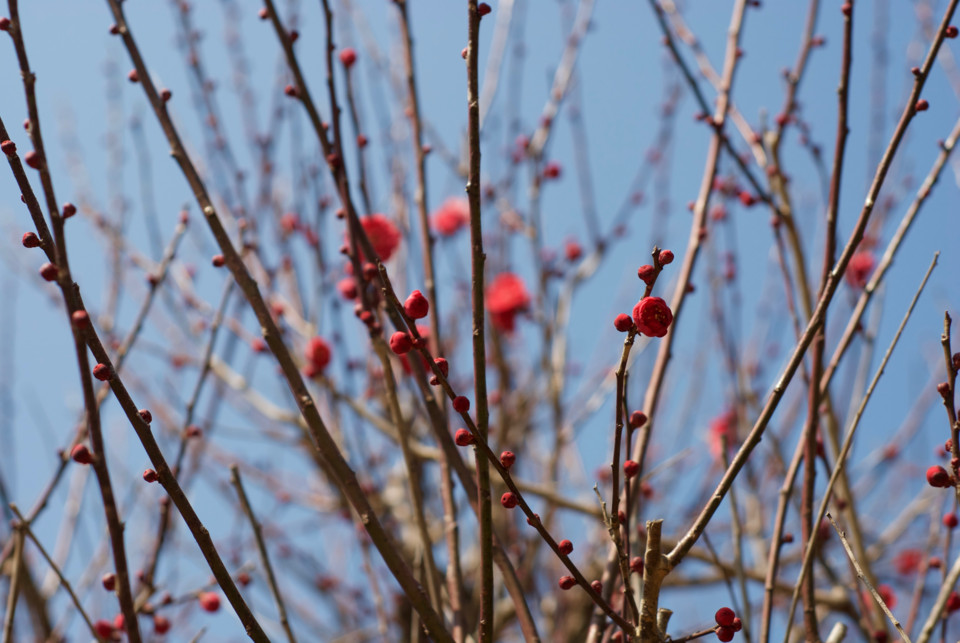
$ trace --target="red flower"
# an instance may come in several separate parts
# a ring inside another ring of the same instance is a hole
[[[418,333],[425,342],[429,342],[430,336],[430,327],[425,325],[417,324],[416,327]],[[409,375],[413,372],[411,363],[410,363],[408,355],[404,354],[399,356],[400,362],[405,373]],[[428,375],[432,372],[430,362],[418,352],[418,354],[424,369]]]
[[[165,617],[156,613],[154,616],[154,630],[156,634],[161,635],[165,634],[170,630],[171,624],[169,620]]]
[[[926,478],[929,485],[933,487],[944,488],[951,486],[952,482],[949,474],[942,466],[934,465],[929,467],[926,473]]]
[[[204,592],[199,595],[199,601],[202,609],[208,612],[217,612],[220,606],[220,600],[219,595],[213,592]]]
[[[340,51],[339,56],[341,62],[346,68],[350,68],[356,61],[357,57],[356,51],[352,48],[347,47]]]
[[[486,306],[491,315],[492,324],[499,330],[512,333],[515,327],[515,315],[530,305],[530,297],[522,280],[515,274],[507,272],[500,274],[489,283],[486,290]]]
[[[342,297],[347,300],[352,300],[356,298],[358,294],[356,283],[356,281],[351,275],[340,280],[337,285],[337,288]]]
[[[709,449],[713,458],[719,460],[722,454],[722,440],[725,438],[729,450],[735,448],[737,444],[737,418],[735,410],[730,410],[712,419],[710,423],[708,438]]]
[[[858,288],[864,288],[875,267],[875,259],[873,253],[869,251],[858,251],[852,256],[845,272],[846,279],[851,286]]]
[[[403,331],[397,331],[389,338],[389,346],[394,353],[402,356],[409,352],[412,348],[412,340],[409,334]]]
[[[906,549],[899,553],[893,560],[894,567],[898,574],[905,575],[914,573],[918,570],[923,557],[923,552],[918,549]]]
[[[321,374],[329,363],[332,355],[330,347],[321,337],[317,336],[310,339],[307,344],[305,350],[305,356],[308,362],[307,369],[308,373],[311,377]]]
[[[638,302],[633,310],[633,318],[639,332],[645,335],[653,337],[662,337],[666,335],[667,331],[673,320],[672,312],[664,300],[658,297],[645,297]]]
[[[453,235],[465,226],[469,224],[470,219],[468,199],[461,197],[450,197],[444,201],[442,205],[434,212],[431,218],[431,225],[435,232],[440,235],[445,237]]]
[[[960,595],[956,591],[952,591],[949,596],[945,608],[947,613],[951,613],[960,610]]]
[[[401,234],[395,223],[384,215],[379,213],[360,218],[361,224],[374,250],[382,261],[387,261],[398,247],[401,239]],[[360,260],[364,259],[361,251]]]

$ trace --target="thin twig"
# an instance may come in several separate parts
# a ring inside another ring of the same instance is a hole
[[[938,36],[931,45],[923,64],[919,71],[904,111],[878,167],[857,222],[843,251],[830,273],[830,277],[802,336],[781,375],[778,379],[754,426],[724,475],[716,490],[687,533],[668,556],[672,564],[677,565],[695,543],[724,498],[729,487],[753,450],[758,445],[771,418],[815,334],[819,330],[826,309],[830,304],[850,259],[861,241],[881,188],[909,124],[916,113],[915,105],[943,40],[943,34],[952,19],[960,0],[951,0],[945,11]]]
[[[473,360],[477,431],[485,444],[488,438],[489,418],[486,377],[485,321],[484,296],[484,271],[485,255],[483,249],[481,205],[481,160],[478,69],[479,65],[479,31],[481,23],[477,0],[469,0],[467,4],[468,18],[467,59],[467,80],[469,172],[466,188],[470,213]],[[488,459],[477,451],[477,485],[480,529],[479,538],[481,576],[479,638],[480,643],[492,643],[494,628],[494,609],[492,551],[492,517],[490,479]]]
[[[140,82],[171,147],[172,155],[179,165],[225,258],[225,262],[259,321],[265,342],[276,357],[289,387],[307,424],[315,447],[332,472],[333,480],[360,516],[372,540],[414,607],[420,614],[429,633],[439,641],[452,641],[440,616],[432,608],[426,595],[370,505],[353,470],[346,461],[328,430],[264,300],[257,283],[252,277],[226,231],[201,177],[182,142],[179,133],[158,93],[117,0],[108,0],[121,36],[140,78]],[[198,530],[199,520],[193,513],[149,432],[137,432],[155,465],[160,480],[184,516],[227,596],[253,639],[266,640],[265,635],[237,589],[208,536],[204,537]],[[281,25],[272,1],[267,0],[266,7],[283,45],[296,77],[298,92],[318,130],[322,132],[319,115],[306,93],[306,87],[292,51],[291,40]],[[336,167],[342,195],[347,184],[340,157],[333,156],[328,164]],[[352,226],[360,227],[354,210],[348,207]],[[328,139],[320,136],[325,153],[331,152]],[[332,50],[328,44],[328,70],[331,66]],[[338,134],[340,119],[334,119],[334,129]],[[375,256],[364,234],[365,241],[371,257]]]
[[[22,575],[26,573],[24,566],[24,533],[18,524],[14,528],[13,541],[13,567],[10,573],[11,579],[8,593],[6,611],[3,626],[3,634],[2,643],[12,643],[16,607],[18,600]]]
[[[71,584],[64,575],[60,568],[48,553],[39,540],[30,528],[29,524],[24,518],[16,504],[11,503],[10,508],[20,522],[18,528],[25,536],[29,537],[59,580],[61,584],[67,592],[77,610],[86,624],[92,635],[100,642],[101,638],[96,631],[90,618],[84,609],[80,600],[75,593]]]
[[[231,477],[231,482],[235,488],[243,511],[250,523],[253,530],[255,539],[267,579],[268,584],[276,604],[281,625],[286,633],[288,641],[295,643],[296,639],[291,628],[282,596],[278,587],[273,569],[270,562],[262,532],[262,528],[254,513],[242,483],[238,467],[234,464],[230,467]]]
[[[852,2],[844,14],[843,50],[838,95],[838,111],[834,157],[826,219],[826,230],[819,293],[825,289],[835,257],[836,247],[837,219],[847,137],[848,92],[852,54]],[[811,370],[809,378],[807,421],[804,428],[804,474],[801,505],[802,533],[810,554],[815,546],[815,522],[813,518],[817,452],[817,434],[819,425],[821,398],[819,382],[823,369],[826,317],[824,312],[824,319],[811,345]],[[819,4],[818,0],[811,0],[803,48],[797,66],[798,71],[790,77],[786,103],[771,150],[774,157],[786,123],[794,108],[796,91],[811,47],[811,40]],[[818,640],[819,634],[814,595],[814,580],[809,573],[801,585],[805,629],[808,640]],[[785,221],[789,233],[795,230],[792,217]],[[798,254],[798,277],[805,271]],[[812,565],[812,557],[807,556],[808,565]],[[775,178],[782,184],[782,177]]]
[[[837,369],[841,359],[859,331],[861,320],[866,308],[887,272],[901,244],[923,205],[931,193],[960,137],[960,119],[958,119],[948,136],[940,147],[940,151],[925,179],[918,188],[916,196],[911,203],[890,240],[874,272],[859,297],[849,320],[821,379],[820,388],[825,392]]]
[[[920,296],[938,260],[939,251],[934,256],[902,319],[900,324],[878,367],[876,372],[865,393],[856,412],[850,421],[842,447],[837,456],[837,460],[826,487],[814,524],[819,524],[826,512],[835,485],[846,465],[846,459],[853,444],[853,440],[861,417],[878,383]],[[804,552],[804,560],[795,587],[790,609],[787,613],[787,625],[785,629],[789,632],[800,589],[806,579],[811,578],[812,570],[812,559],[818,534],[812,533],[807,537]]]
[[[66,244],[65,219],[60,213],[44,149],[35,90],[36,76],[30,68],[19,15],[17,0],[8,0],[11,24],[9,29],[16,50],[28,106],[31,141],[40,160],[40,178],[48,209],[53,235],[54,264],[57,270],[56,282],[61,292],[71,330],[83,394],[87,428],[90,435],[94,456],[92,464],[98,483],[111,542],[117,579],[119,605],[125,620],[125,629],[132,643],[140,643],[140,634],[130,586],[122,523],[116,505],[107,465],[99,414],[84,337],[89,332],[71,321],[74,313],[85,312],[78,285],[74,282],[71,275]],[[44,230],[38,225],[41,235]]]
[[[897,630],[904,642],[910,643],[910,639],[902,627],[899,621],[892,613],[880,595],[866,577],[855,556],[844,534],[830,513],[826,513],[826,516],[830,521],[836,531],[851,562],[855,567],[857,574],[861,581],[865,584],[877,603]]]

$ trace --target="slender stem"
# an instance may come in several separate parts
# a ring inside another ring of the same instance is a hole
[[[268,584],[277,606],[280,622],[290,643],[295,643],[296,640],[290,625],[285,605],[277,583],[273,568],[270,562],[262,532],[262,527],[254,513],[242,483],[238,467],[234,464],[230,466],[231,482],[235,488],[243,511],[250,523],[253,530],[255,539],[267,579]]]
[[[84,609],[82,603],[76,594],[71,584],[65,576],[60,568],[48,553],[40,541],[30,528],[29,524],[23,516],[16,504],[11,503],[10,508],[20,522],[19,526],[19,530],[33,542],[44,559],[57,576],[61,584],[67,592],[76,608],[93,636],[100,642],[101,638],[97,633],[89,616]]]
[[[761,622],[760,643],[768,643],[770,635],[774,594],[780,561],[780,553],[783,542],[784,529],[788,506],[802,459],[804,451],[804,445],[803,441],[798,441],[796,449],[785,475],[783,483],[778,493],[778,500],[768,556],[768,561],[764,585],[764,598],[761,615]]]
[[[479,126],[479,87],[478,76],[480,15],[477,0],[468,0],[467,79],[469,170],[466,188],[470,213],[473,352],[477,430],[485,444],[488,438],[488,403],[487,399],[484,300],[484,272],[485,254],[483,249],[480,190],[481,170],[481,152]],[[480,643],[492,643],[494,628],[494,609],[492,551],[492,517],[489,463],[478,450],[477,455],[477,484],[480,530],[479,538],[481,574],[479,639]]]
[[[837,218],[846,142],[849,129],[847,123],[849,78],[852,58],[852,11],[853,3],[849,3],[850,10],[844,12],[844,33],[840,80],[838,90],[838,108],[835,151],[826,219],[826,231],[819,293],[824,291],[835,258]],[[819,383],[823,369],[826,317],[825,311],[824,320],[811,345],[812,356],[809,382],[807,420],[804,435],[804,475],[801,505],[802,533],[808,548],[807,554],[811,553],[816,544],[814,536],[817,526],[814,522],[813,513],[817,459],[817,436],[819,424],[821,397]],[[801,587],[804,609],[804,625],[808,642],[820,640],[814,593],[814,578],[808,573]],[[818,1],[812,0],[804,54],[809,51],[809,40],[812,34]],[[789,84],[787,110],[792,110],[798,80]],[[802,68],[807,56],[802,54],[798,67]],[[802,266],[798,266],[798,276],[802,271]],[[805,556],[809,560],[812,566],[812,556]],[[782,129],[782,125],[778,131],[778,138]],[[791,224],[789,230],[795,230]]]
[[[903,629],[899,621],[892,613],[880,595],[866,577],[855,556],[846,538],[844,533],[839,527],[829,512],[825,515],[830,521],[836,531],[847,554],[856,571],[859,578],[868,588],[874,599],[900,634],[902,640],[906,643],[911,643],[909,637]]]
[[[939,251],[934,256],[890,344],[887,349],[875,374],[863,397],[857,410],[851,420],[842,446],[838,454],[836,463],[825,489],[820,506],[814,522],[818,525],[827,513],[827,509],[834,487],[845,469],[847,457],[852,446],[854,437],[861,417],[882,375],[895,347],[930,276],[937,263]],[[801,586],[808,579],[812,579],[812,564],[817,534],[813,533],[805,537],[804,559],[795,587],[790,609],[787,613],[787,625],[785,630],[789,631]]]
[[[428,299],[431,304],[429,314],[431,333],[429,340],[432,354],[442,356],[440,332],[439,310],[434,261],[434,237],[431,233],[428,216],[426,157],[423,142],[423,132],[413,56],[413,44],[407,9],[407,0],[396,0],[399,13],[404,54],[405,72],[407,84],[409,115],[411,126],[415,157],[416,177],[417,182],[414,198],[419,217],[424,276],[424,284]]]
[[[941,338],[941,343],[944,354],[947,377],[947,390],[941,397],[948,416],[951,434],[951,457],[960,460],[960,425],[957,421],[957,415],[955,405],[955,393],[957,370],[953,363],[951,343],[951,324],[952,320],[949,313],[945,311],[943,324],[944,328]],[[957,467],[954,467],[954,474],[957,475]]]
[[[420,473],[422,468],[410,449],[412,439],[410,425],[403,416],[397,392],[397,385],[389,355],[389,349],[382,337],[374,338],[374,349],[381,362],[386,390],[386,397],[392,420],[398,431],[401,449],[407,469],[408,488],[417,529],[420,535],[425,571],[427,591],[434,608],[438,613],[442,613],[443,606],[440,594],[440,577],[433,553],[433,545],[425,512],[426,502],[424,498]]]
[[[769,422],[814,336],[821,326],[826,309],[830,304],[848,264],[862,239],[881,188],[909,124],[916,112],[915,105],[944,38],[943,34],[952,19],[960,0],[950,0],[944,14],[938,34],[931,46],[919,71],[904,111],[878,167],[856,224],[844,249],[830,273],[826,286],[809,321],[786,366],[778,379],[753,428],[728,468],[715,491],[689,530],[680,540],[668,557],[674,566],[679,563],[696,542],[724,498],[729,487],[753,450],[758,445]]]
[[[740,33],[746,4],[745,0],[737,0],[732,10],[726,46],[723,79],[712,121],[713,127],[698,195],[694,207],[686,251],[679,271],[671,305],[674,316],[673,329],[659,341],[658,353],[644,398],[643,411],[648,418],[633,448],[632,459],[639,463],[642,472],[653,429],[657,421],[656,411],[671,356],[677,321],[682,311],[703,237],[701,233],[706,227],[709,202],[718,168],[721,150],[729,138],[723,134],[738,57]],[[605,566],[602,580],[606,584],[616,569],[617,552],[615,547],[611,547]],[[599,641],[601,630],[598,612],[591,627],[588,639],[591,643]],[[625,489],[641,478],[638,476],[624,485]],[[659,12],[659,6],[652,2],[653,9]],[[653,610],[653,621],[655,626],[656,610]]]
[[[94,454],[93,465],[102,499],[116,569],[120,609],[124,616],[125,628],[131,643],[137,643],[141,641],[130,585],[123,535],[123,526],[116,506],[109,474],[101,429],[99,411],[93,386],[87,351],[84,340],[85,331],[72,323],[72,313],[85,310],[79,295],[79,287],[72,281],[66,244],[65,220],[60,214],[45,154],[35,90],[36,78],[29,64],[16,0],[7,0],[11,23],[10,31],[16,50],[28,106],[31,142],[41,161],[40,178],[52,225],[54,261],[58,271],[56,281],[63,299],[73,338],[84,401],[87,428]]]
[[[895,255],[921,208],[931,193],[960,137],[960,119],[958,119],[942,145],[939,153],[926,177],[918,189],[916,196],[911,203],[890,240],[874,272],[859,297],[845,329],[837,345],[820,382],[821,390],[825,391],[829,385],[842,357],[851,344],[859,329],[862,317],[873,295],[892,263]]]
[[[171,154],[179,165],[225,258],[226,265],[255,313],[266,343],[278,360],[282,373],[304,419],[320,458],[326,463],[333,481],[358,514],[373,542],[413,606],[419,613],[429,633],[438,641],[453,641],[443,624],[442,617],[433,610],[428,598],[373,509],[357,478],[325,424],[294,360],[283,341],[280,331],[268,308],[259,288],[230,239],[196,167],[192,161],[166,108],[158,93],[117,0],[107,0],[124,43],[139,75],[141,84],[171,147]],[[115,385],[115,391],[157,469],[160,480],[184,516],[226,595],[247,629],[248,635],[257,640],[267,640],[265,635],[240,594],[204,530],[197,532],[198,521],[148,430],[141,432]],[[322,131],[318,112],[309,100],[299,67],[293,67],[300,95],[318,129]],[[290,39],[283,30],[271,0],[267,0],[267,9],[276,29],[284,34],[282,40],[288,60],[293,59]],[[335,157],[327,161],[335,169],[342,198],[348,193],[343,166]],[[375,257],[366,235],[362,235],[368,257]],[[352,226],[360,228],[352,206],[348,210]],[[330,149],[329,142],[324,135],[319,137],[326,153]],[[328,70],[332,65],[330,44],[327,48]],[[325,5],[329,40],[330,10]],[[334,118],[335,136],[339,134],[339,118]]]
[[[623,466],[621,459],[621,449],[625,410],[626,368],[630,353],[637,333],[632,328],[625,338],[619,363],[616,373],[617,383],[615,407],[615,417],[614,450],[611,465],[612,475],[611,510],[608,520],[608,530],[618,555],[620,575],[622,579],[625,599],[625,605],[629,606],[632,624],[640,621],[640,614],[630,582],[631,571],[629,565],[630,554],[629,543],[624,543],[621,534],[621,523],[619,517],[619,508],[621,491],[620,476]],[[629,532],[629,516],[625,516],[627,520],[625,525]],[[625,507],[630,508],[629,496],[627,496]],[[614,584],[610,583],[607,591],[612,592]],[[625,485],[624,492],[629,493],[628,485]]]
[[[12,643],[15,613],[19,595],[22,575],[26,573],[24,566],[24,532],[19,526],[15,526],[13,537],[13,568],[10,573],[11,579],[7,599],[6,612],[3,624],[3,632],[2,643]]]
[[[479,517],[480,511],[476,486],[476,476],[471,477],[470,471],[460,456],[435,395],[424,376],[424,365],[428,365],[442,390],[451,400],[457,395],[425,345],[419,349],[422,360],[410,360],[416,376],[415,381],[420,388],[430,417],[430,427],[465,491],[474,512]],[[606,613],[615,614],[608,604],[590,588],[589,583],[567,557],[560,556],[556,542],[545,529],[525,500],[520,489],[500,462],[498,456],[479,435],[477,427],[469,413],[462,413],[461,420],[477,441],[477,449],[482,452],[510,490],[516,494],[519,502],[518,508],[531,520],[531,524],[563,562],[590,596]],[[521,581],[505,552],[495,529],[493,533],[493,560],[501,571],[504,584],[513,602],[525,639],[532,642],[540,641],[536,626],[529,608]],[[386,269],[380,264],[380,277],[391,305],[386,309],[396,327],[408,328],[412,334],[418,336],[415,325],[405,317],[402,305],[393,288]]]

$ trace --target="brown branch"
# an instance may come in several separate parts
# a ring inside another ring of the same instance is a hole
[[[799,440],[796,448],[778,493],[778,499],[768,557],[767,569],[764,584],[764,597],[761,614],[761,626],[759,642],[764,643],[769,642],[775,586],[780,564],[780,554],[783,543],[784,528],[788,506],[797,474],[801,465],[805,444]]]
[[[12,643],[15,615],[20,589],[20,584],[22,577],[26,572],[24,565],[24,533],[19,525],[15,525],[13,537],[13,568],[10,574],[11,578],[7,599],[6,611],[3,624],[3,632],[2,643]]]
[[[16,50],[28,106],[31,140],[40,163],[40,178],[51,220],[53,235],[54,265],[56,269],[56,283],[61,292],[72,333],[83,394],[87,426],[94,454],[93,465],[101,495],[113,553],[118,585],[118,598],[127,633],[132,643],[140,643],[140,637],[129,579],[123,535],[123,527],[116,505],[107,465],[98,409],[84,339],[85,331],[81,324],[73,323],[73,313],[86,314],[79,293],[79,286],[72,281],[66,245],[65,218],[60,214],[45,155],[35,91],[36,78],[30,67],[18,12],[18,0],[8,0],[10,15],[10,33]]]
[[[829,512],[825,515],[830,521],[838,535],[845,550],[851,562],[855,568],[858,576],[862,583],[866,585],[874,599],[897,630],[902,640],[906,643],[910,643],[910,638],[903,629],[899,621],[892,613],[880,595],[867,578],[855,557],[843,531],[839,527]]]
[[[502,465],[498,455],[491,448],[487,440],[480,435],[478,427],[468,411],[460,414],[460,418],[475,440],[475,448],[497,472],[507,487],[517,497],[517,506],[526,516],[530,524],[570,572],[577,582],[597,605],[606,614],[620,627],[628,627],[627,622],[614,611],[607,601],[593,589],[582,573],[566,554],[561,553],[557,542],[545,527],[538,514],[534,513],[507,468]],[[493,555],[504,576],[504,583],[518,607],[517,615],[521,617],[521,625],[527,638],[539,640],[514,569],[504,554],[495,529],[493,533]],[[442,428],[435,435],[454,467],[478,517],[480,512],[476,488],[467,473],[467,468],[457,455],[452,436],[441,422],[434,420],[430,426]],[[429,365],[438,384],[451,400],[458,395],[423,344],[418,350],[423,357],[423,364],[418,360],[410,360],[417,375],[417,384],[422,387],[426,385],[426,380],[420,373],[424,363]],[[409,325],[409,332],[419,339],[415,326],[406,316],[391,284],[385,268],[380,263],[380,277],[384,284],[387,297],[400,321]],[[432,414],[439,414],[439,409],[433,401],[433,397],[425,392],[428,410]]]
[[[825,489],[818,512],[813,519],[813,523],[818,525],[827,514],[827,509],[834,487],[840,478],[845,467],[847,457],[852,447],[854,437],[863,413],[878,383],[920,296],[938,260],[939,251],[934,256],[902,319],[900,324],[885,353],[878,368],[863,397],[856,412],[850,421],[843,444],[837,456],[837,460]],[[812,578],[813,557],[816,547],[817,534],[815,532],[804,536],[805,540],[804,558],[795,587],[790,609],[787,613],[787,624],[785,629],[789,631],[801,587]]]
[[[642,593],[640,608],[639,639],[644,643],[655,643],[661,641],[657,619],[660,588],[671,568],[667,559],[661,551],[661,538],[662,520],[646,521],[647,538],[644,559],[644,571]]]
[[[142,86],[171,147],[171,154],[178,163],[225,258],[225,263],[256,315],[265,341],[277,359],[289,387],[306,422],[315,447],[330,470],[334,482],[356,511],[385,562],[422,618],[429,633],[440,641],[453,641],[443,624],[442,617],[433,610],[427,597],[372,508],[355,475],[327,429],[255,281],[251,276],[228,235],[197,170],[186,150],[163,102],[160,98],[125,19],[118,0],[108,0],[123,41],[138,72]],[[201,547],[225,593],[246,627],[249,635],[257,640],[265,640],[265,636],[223,565],[207,535]],[[204,540],[194,528],[199,524],[149,432],[145,434],[137,433],[155,464],[160,480],[189,524],[193,521],[191,528],[199,544]],[[271,0],[267,0],[267,8],[277,30],[283,34],[282,39],[288,58],[293,58],[290,39],[283,30]],[[342,195],[347,193],[342,163],[330,158],[329,165],[339,168],[338,175]],[[302,102],[308,106],[305,86],[297,66],[295,73]],[[311,118],[321,130],[318,113],[313,108]],[[351,223],[359,228],[355,212],[349,207]],[[325,152],[330,149],[326,137],[320,137]],[[338,119],[334,119],[334,131],[338,133]],[[331,55],[328,45],[328,69]]]
[[[431,333],[429,340],[432,353],[442,357],[439,316],[439,300],[437,294],[433,247],[435,239],[431,232],[428,215],[428,205],[426,163],[426,155],[423,143],[423,131],[413,55],[413,45],[406,0],[396,0],[394,4],[398,7],[404,55],[405,72],[407,84],[407,97],[415,158],[416,178],[417,183],[414,195],[414,201],[418,212],[421,237],[420,241],[423,257],[424,284],[427,298],[431,304],[429,314]]]
[[[414,456],[411,447],[412,438],[410,425],[404,416],[400,406],[396,381],[389,355],[389,348],[381,336],[374,338],[374,349],[381,363],[385,385],[387,402],[393,424],[398,428],[399,442],[407,471],[408,488],[417,529],[420,537],[426,580],[427,591],[434,608],[438,613],[442,613],[443,607],[440,591],[441,585],[438,569],[433,553],[433,545],[426,516],[426,503],[423,493],[420,464]]]
[[[944,354],[947,377],[947,391],[940,393],[950,423],[951,439],[951,456],[955,459],[960,458],[960,425],[957,421],[957,415],[955,405],[955,392],[957,373],[957,367],[954,362],[951,346],[951,325],[952,321],[949,312],[944,312],[944,330],[941,336],[941,343]],[[956,467],[953,474],[957,475]]]
[[[253,511],[241,480],[239,470],[236,465],[232,465],[230,469],[231,475],[231,482],[235,488],[243,511],[250,523],[253,530],[256,543],[267,579],[268,584],[277,606],[279,619],[290,643],[295,643],[296,639],[291,628],[282,596],[279,590],[263,537],[262,528]]]
[[[875,270],[858,299],[845,329],[822,377],[820,385],[822,391],[826,391],[838,367],[840,360],[858,333],[862,317],[873,295],[891,265],[900,246],[921,208],[931,193],[960,137],[960,119],[958,119],[945,141],[940,147],[940,151],[931,168],[889,242]]]
[[[466,188],[470,214],[473,356],[477,432],[485,444],[488,438],[488,406],[486,382],[486,364],[484,302],[484,271],[485,255],[483,250],[481,200],[481,153],[479,123],[479,85],[478,76],[480,15],[477,0],[468,0],[467,77],[469,172]],[[494,628],[494,610],[492,552],[492,516],[490,479],[488,459],[477,451],[477,486],[480,530],[479,537],[481,575],[479,638],[480,643],[492,643]]]
[[[834,261],[836,246],[837,216],[847,136],[848,92],[852,54],[852,3],[847,3],[843,12],[844,20],[843,50],[838,95],[838,110],[834,158],[826,220],[826,228],[819,293],[824,291]],[[810,554],[816,545],[813,512],[817,459],[817,436],[819,424],[821,397],[819,383],[823,369],[826,317],[826,310],[824,318],[811,346],[812,355],[809,381],[807,419],[803,434],[804,448],[804,474],[801,504],[802,534]],[[795,94],[809,51],[815,20],[818,0],[812,0],[803,48],[796,73],[792,75],[788,90],[787,103],[783,115],[789,117],[795,105]],[[804,607],[804,624],[807,640],[816,641],[820,639],[814,596],[814,578],[808,573],[801,587]],[[776,139],[778,143],[787,119],[780,120]],[[787,221],[790,232],[794,230],[791,219]],[[812,557],[807,555],[808,565],[812,565]],[[798,268],[798,276],[804,270],[801,264]]]
[[[860,243],[881,188],[909,124],[916,113],[915,105],[944,38],[944,31],[951,21],[959,0],[949,0],[937,37],[931,45],[923,64],[918,72],[910,97],[878,167],[857,222],[843,251],[830,273],[826,286],[808,323],[785,368],[778,379],[753,428],[725,473],[716,490],[691,527],[668,556],[673,566],[679,563],[697,540],[723,499],[733,480],[745,463],[750,454],[760,441],[762,435],[814,336],[821,326],[826,309],[830,304],[849,261]]]
[[[64,575],[60,568],[48,553],[40,541],[30,528],[29,522],[24,518],[16,504],[11,503],[10,508],[19,521],[18,529],[33,542],[44,559],[59,579],[60,583],[68,593],[74,605],[90,631],[92,636],[98,641],[102,640],[96,631],[92,621],[84,609],[71,584]],[[12,614],[13,610],[8,607],[8,611]],[[12,586],[11,596],[14,592]],[[17,583],[15,577],[13,582]]]

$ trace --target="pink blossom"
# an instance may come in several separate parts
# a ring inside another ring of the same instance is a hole
[[[515,329],[515,316],[529,305],[531,299],[521,278],[510,272],[500,274],[489,283],[486,290],[486,306],[491,315],[491,319],[495,328],[509,333]]]
[[[461,197],[450,197],[434,212],[431,218],[431,226],[436,233],[444,237],[451,236],[470,223],[470,219],[468,199]]]
[[[858,251],[852,256],[845,272],[846,279],[851,286],[858,288],[864,288],[875,267],[875,259],[873,253],[869,251]]]
[[[708,435],[708,442],[711,455],[715,460],[720,460],[722,453],[722,442],[725,438],[729,450],[736,448],[738,442],[737,437],[737,419],[736,412],[731,409],[714,418],[710,423]]]
[[[374,250],[382,261],[387,261],[393,254],[399,245],[401,238],[401,234],[395,223],[384,215],[379,213],[360,218],[361,224]],[[363,262],[363,256],[361,251],[360,256]]]
[[[307,361],[307,365],[304,370],[309,377],[314,377],[320,375],[325,370],[331,359],[332,353],[329,344],[319,336],[315,336],[308,341],[304,353]]]

